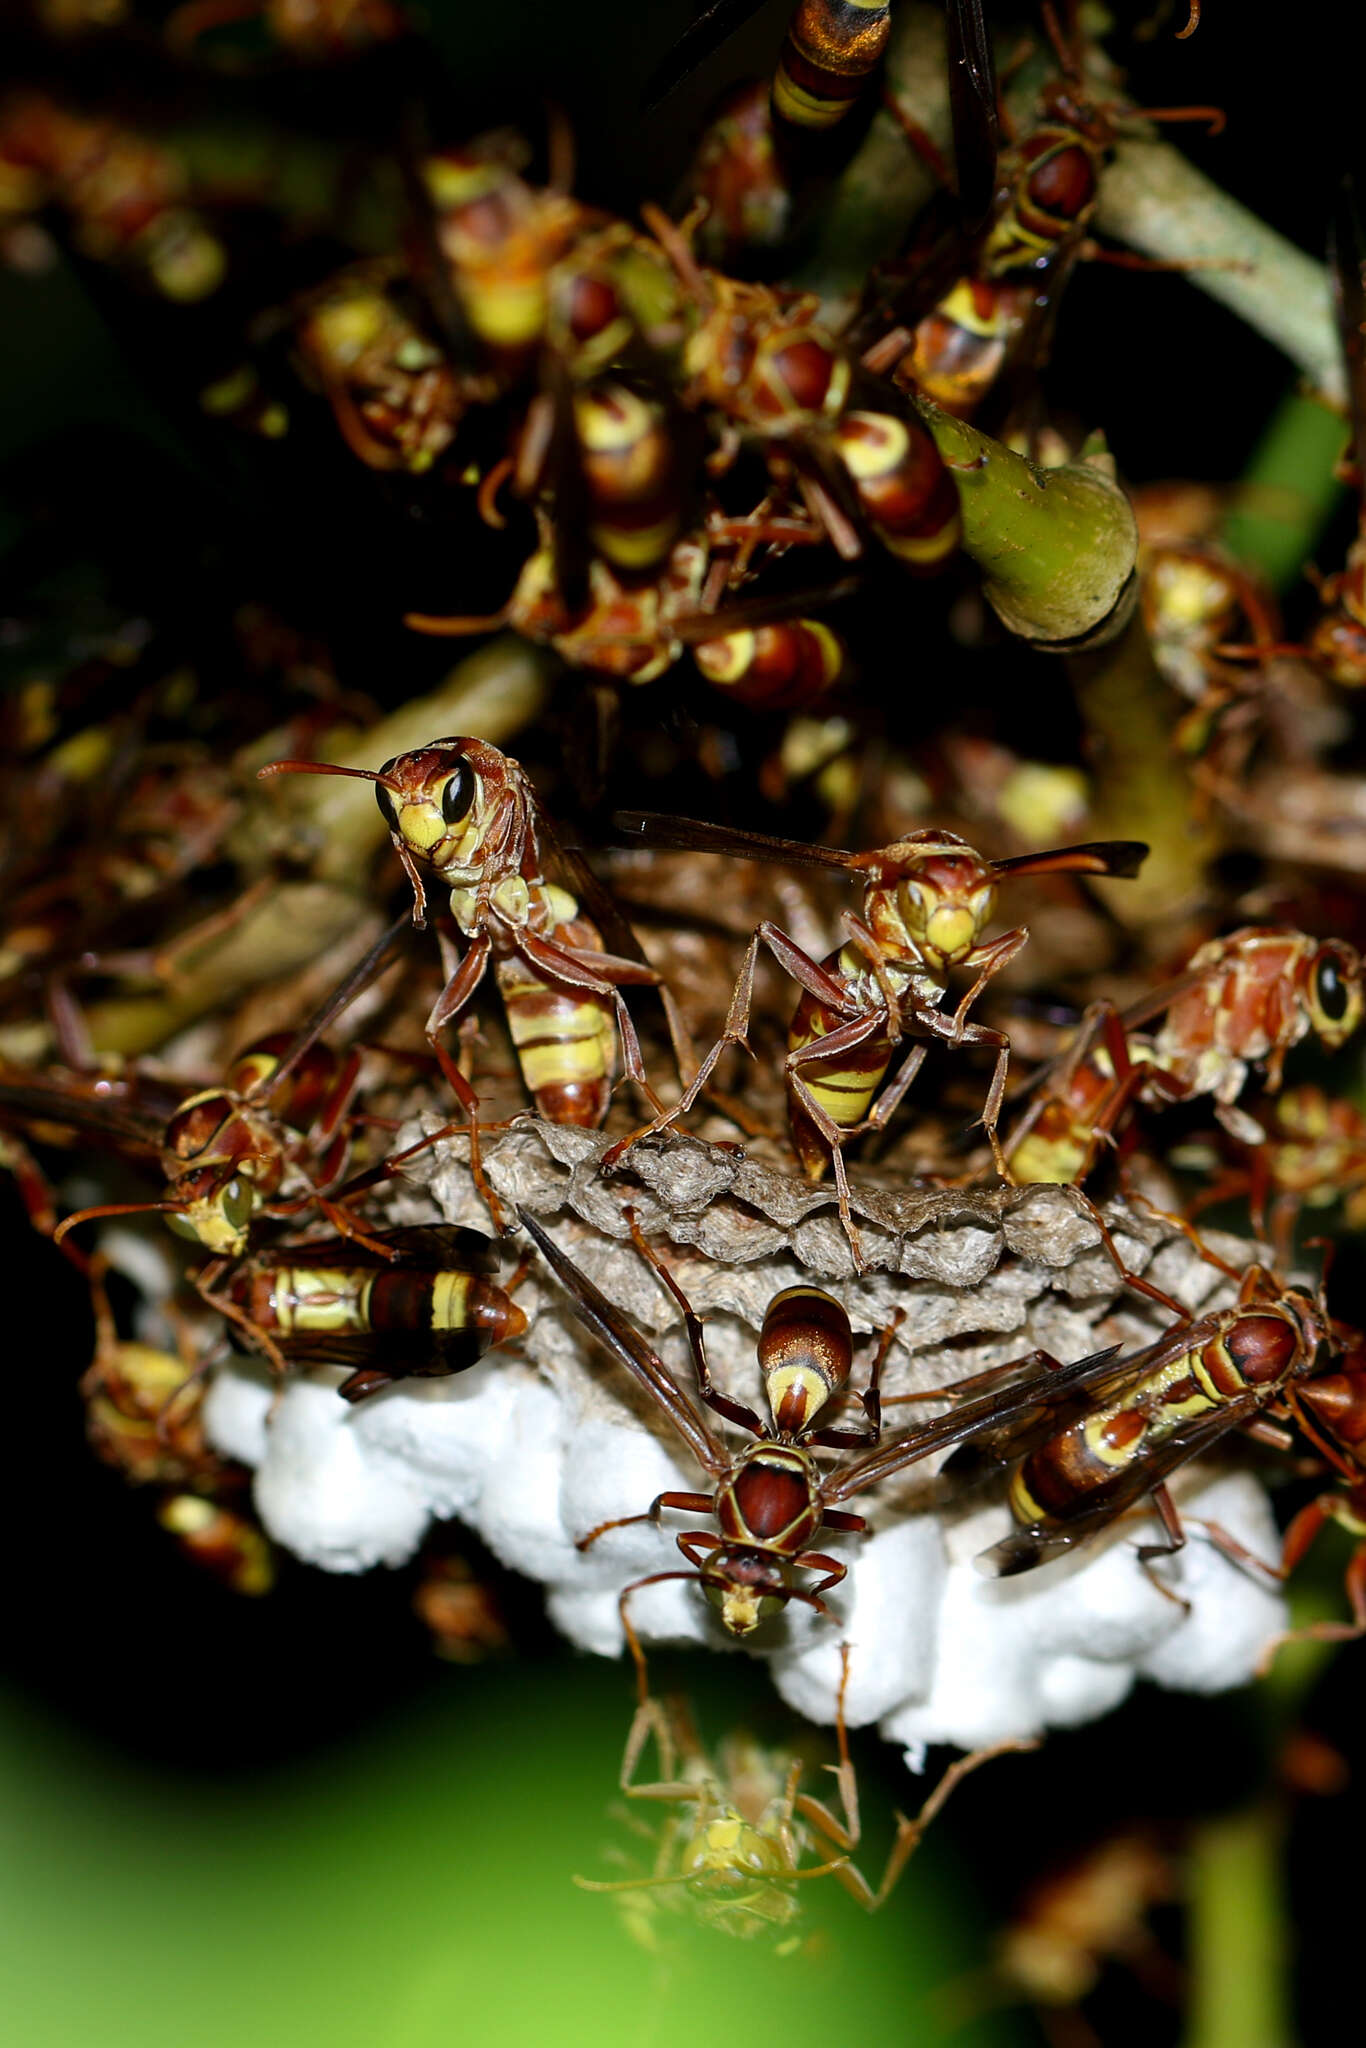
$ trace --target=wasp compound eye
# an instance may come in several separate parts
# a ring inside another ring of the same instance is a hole
[[[1317,1003],[1324,1016],[1331,1022],[1340,1022],[1346,1016],[1349,1000],[1349,986],[1341,971],[1340,964],[1335,956],[1328,954],[1321,958],[1316,969],[1315,990]]]
[[[467,762],[461,762],[447,780],[442,791],[441,806],[443,819],[449,825],[458,824],[467,816],[473,804],[477,783],[475,772]]]

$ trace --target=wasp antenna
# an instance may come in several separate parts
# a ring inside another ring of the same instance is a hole
[[[479,633],[497,631],[507,623],[508,610],[506,606],[494,614],[482,616],[451,616],[431,615],[413,612],[404,614],[403,623],[411,629],[424,634],[439,636],[467,636]]]
[[[365,780],[398,792],[398,786],[392,779],[379,772],[330,763],[289,759],[270,763],[257,770],[257,780],[283,773],[301,773],[339,776]]]
[[[72,1229],[85,1222],[111,1216],[156,1212],[165,1213],[183,1213],[183,1204],[170,1201],[141,1202],[98,1205],[74,1212],[59,1222],[52,1235],[53,1244],[60,1244]]]

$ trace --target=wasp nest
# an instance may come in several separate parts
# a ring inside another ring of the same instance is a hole
[[[646,1141],[612,1179],[600,1176],[601,1135],[528,1119],[484,1141],[487,1177],[502,1200],[536,1216],[690,1388],[693,1376],[677,1308],[629,1241],[628,1205],[706,1322],[708,1351],[720,1387],[763,1411],[754,1342],[771,1296],[800,1280],[829,1289],[869,1339],[902,1312],[883,1372],[884,1398],[936,1388],[1041,1346],[1061,1359],[1151,1342],[1164,1326],[1164,1311],[1123,1286],[1091,1220],[1068,1188],[957,1190],[914,1184],[854,1191],[867,1271],[858,1276],[829,1191],[688,1136]],[[432,1518],[460,1517],[504,1563],[544,1583],[553,1622],[580,1648],[611,1656],[623,1650],[618,1595],[635,1579],[682,1565],[673,1536],[696,1517],[614,1530],[582,1554],[574,1539],[606,1519],[642,1512],[662,1490],[706,1486],[668,1424],[586,1334],[551,1275],[534,1265],[517,1286],[530,1326],[525,1340],[454,1379],[406,1381],[353,1409],[336,1397],[340,1371],[315,1372],[278,1395],[246,1360],[221,1373],[208,1397],[208,1425],[219,1448],[255,1466],[257,1505],[270,1535],[311,1563],[342,1572],[404,1561]],[[841,1640],[851,1644],[848,1720],[876,1723],[914,1759],[928,1741],[971,1746],[1081,1721],[1111,1709],[1138,1678],[1208,1692],[1244,1681],[1284,1618],[1280,1597],[1199,1536],[1158,1568],[1165,1591],[1139,1566],[1131,1536],[1152,1534],[1147,1517],[1121,1524],[1099,1544],[1015,1580],[984,1579],[972,1559],[1010,1524],[1000,1483],[965,1493],[935,1480],[929,1459],[858,1499],[871,1533],[820,1538],[849,1568],[824,1619],[794,1601],[753,1642],[785,1699],[814,1720],[833,1721]],[[1230,1299],[1230,1283],[1160,1218],[1116,1202],[1106,1215],[1126,1262],[1197,1312]],[[1193,1469],[1177,1477],[1182,1512],[1218,1524],[1259,1558],[1274,1559],[1277,1539],[1268,1501],[1250,1473]],[[395,1218],[488,1226],[459,1140],[418,1156],[394,1201]],[[630,1613],[642,1641],[732,1646],[696,1583],[673,1579],[633,1595]],[[920,1406],[890,1409],[888,1435],[925,1418]],[[1252,1247],[1217,1237],[1210,1242],[1236,1264]]]

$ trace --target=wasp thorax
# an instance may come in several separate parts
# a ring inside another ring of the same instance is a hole
[[[809,1427],[827,1402],[847,1384],[852,1361],[852,1335],[847,1314],[840,1303],[816,1288],[798,1286],[781,1291],[770,1303],[756,1349],[776,1430],[785,1435],[796,1435]]]
[[[748,1890],[756,1879],[780,1879],[789,1874],[780,1843],[747,1820],[734,1808],[727,1807],[700,1827],[689,1840],[680,1862],[691,1883],[712,1892]]]
[[[1304,1354],[1308,1339],[1308,1361],[1316,1347],[1315,1330],[1305,1330],[1286,1318],[1268,1313],[1253,1312],[1239,1317],[1225,1339],[1228,1352],[1243,1380],[1251,1385],[1273,1382],[1282,1377],[1298,1362],[1296,1354]]]

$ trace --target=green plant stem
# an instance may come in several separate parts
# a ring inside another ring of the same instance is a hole
[[[1107,904],[1124,924],[1138,929],[1181,922],[1199,906],[1205,893],[1205,872],[1220,845],[1212,823],[1196,821],[1188,767],[1172,746],[1174,698],[1155,665],[1141,614],[1134,612],[1121,635],[1099,649],[1072,655],[1067,666],[1086,734],[1085,745],[1093,781],[1092,825],[1098,836],[1136,837],[1149,843],[1150,851],[1139,877],[1105,893]]]
[[[983,591],[1006,627],[1038,646],[1062,651],[1083,641],[1091,645],[1120,633],[1133,602],[1137,531],[1130,502],[1101,466],[1087,461],[1046,470],[923,399],[918,408],[958,489],[963,525],[963,549],[983,572]]]
[[[1284,1827],[1279,1807],[1268,1800],[1238,1813],[1209,1820],[1196,1830],[1189,1854],[1189,1942],[1191,1985],[1185,2048],[1289,2048],[1294,2039],[1286,1978],[1285,1910],[1280,1873]]]
[[[1159,263],[1204,265],[1189,272],[1190,281],[1280,348],[1331,401],[1344,402],[1345,387],[1327,270],[1231,198],[1164,140],[1128,136],[1120,141],[1102,178],[1096,224],[1100,231]]]
[[[1288,395],[1272,416],[1245,469],[1239,489],[1220,526],[1220,539],[1241,562],[1258,572],[1273,589],[1283,591],[1297,581],[1341,499],[1344,487],[1334,472],[1344,447],[1347,426],[1341,416],[1321,401],[1297,390]]]

